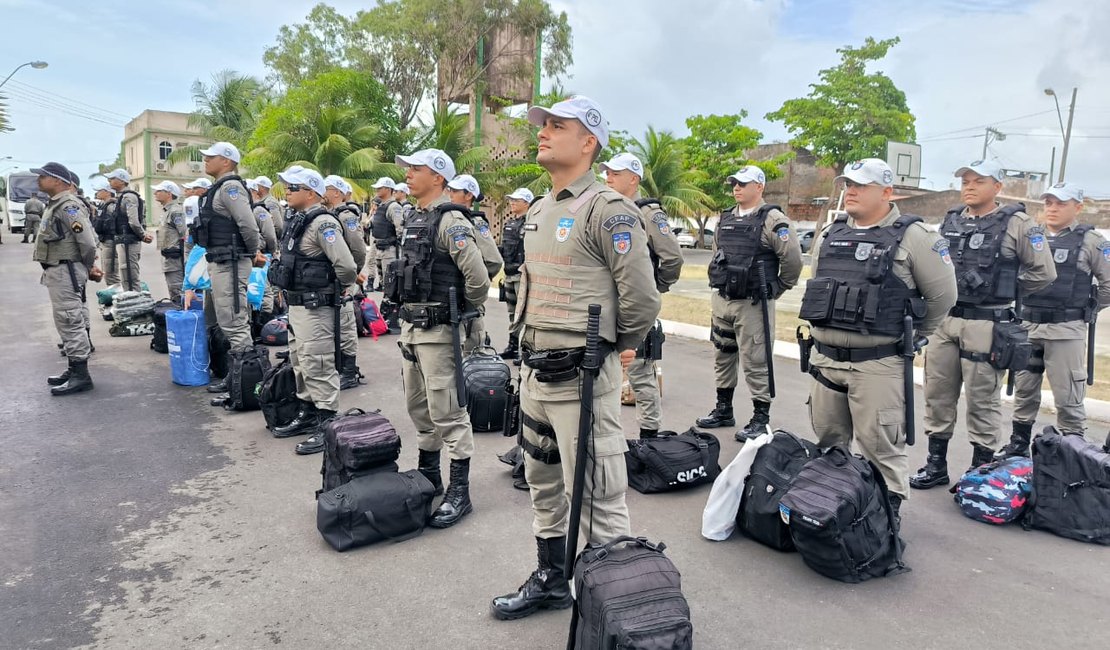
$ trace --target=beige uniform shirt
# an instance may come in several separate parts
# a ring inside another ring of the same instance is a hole
[[[361,227],[361,215],[350,206],[343,202],[332,209],[343,228],[344,238],[347,243],[358,269],[360,269],[365,265],[367,253]]]
[[[468,311],[475,310],[484,313],[484,304],[488,296],[490,281],[482,254],[477,245],[473,225],[461,212],[451,211],[441,216],[435,245],[437,249],[448,253],[465,279],[464,290]],[[416,328],[412,324],[401,321],[402,327],[401,342],[407,344],[434,343],[450,343],[452,339],[451,325],[440,325],[427,329]],[[448,201],[445,196],[439,196],[427,205],[416,208],[415,213],[425,213]],[[460,340],[466,340],[466,331],[460,333]]]
[[[661,205],[654,203],[640,207],[640,217],[648,238],[648,245],[658,260],[656,282],[656,288],[661,293],[669,292],[669,287],[679,280],[684,259],[676,238],[670,227],[667,215]],[[642,197],[637,193],[636,200]]]
[[[777,284],[773,298],[777,298],[786,291],[796,286],[803,267],[803,259],[799,241],[792,222],[782,211],[775,209],[770,211],[765,220],[761,240],[762,246],[773,250],[779,259],[779,271],[778,278],[768,284]],[[761,208],[766,203],[762,200],[757,206],[746,210],[737,205],[730,211],[737,216],[744,216]],[[714,234],[714,252],[716,251],[720,230],[719,226]]]
[[[916,288],[924,299],[927,307],[926,315],[917,331],[918,335],[927,336],[935,330],[956,302],[957,290],[954,269],[948,255],[947,241],[938,233],[931,231],[920,221],[907,227],[900,246],[894,256],[893,274],[911,289]],[[813,338],[827,345],[850,348],[867,348],[898,341],[900,337],[868,335],[832,328],[812,327]],[[815,240],[811,251],[813,278],[818,276],[820,251],[828,232],[827,226]],[[851,368],[852,362],[834,362],[813,349],[811,361],[820,359],[823,367]],[[872,227],[890,226],[900,215],[897,206],[892,203],[889,214]],[[849,227],[859,228],[854,219],[849,216],[847,223]]]
[[[260,251],[264,253],[271,254],[275,253],[278,248],[278,240],[276,232],[276,228],[269,210],[262,204],[257,204],[252,209],[258,224],[261,242]]]
[[[163,249],[178,247],[187,235],[183,206],[179,199],[174,199],[163,206],[163,220],[158,232],[158,248]]]
[[[1100,311],[1110,305],[1110,243],[1097,230],[1090,230],[1085,235],[1079,252],[1077,264],[1079,272],[1092,274],[1098,287],[1098,307]],[[1084,321],[1077,320],[1062,323],[1026,324],[1030,338],[1054,340],[1086,339],[1087,325]],[[1079,223],[1073,223],[1060,231],[1059,235],[1071,231]]]
[[[284,210],[277,199],[269,194],[262,199],[262,204],[265,206],[271,217],[275,233],[275,237],[280,240],[284,232]]]
[[[339,283],[344,287],[353,284],[357,277],[357,266],[343,237],[342,226],[333,215],[325,214],[316,217],[301,236],[299,244],[300,251],[307,256],[325,255],[333,265]],[[306,213],[316,208],[315,204],[306,209]]]
[[[504,261],[490,230],[488,222],[480,215],[474,214],[473,219],[477,244],[482,254],[487,272],[491,279],[499,274],[504,265]]]
[[[72,191],[64,191],[50,198],[45,208],[33,255],[35,261],[56,264],[63,260],[82,263],[90,270],[95,263],[97,254],[97,240],[91,224],[89,211],[85,203]]]
[[[234,180],[223,183],[212,202],[212,209],[219,214],[228,216],[235,222],[246,245],[246,250],[241,254],[253,254],[261,250],[262,244],[258,222],[252,210],[250,194],[243,183]]]

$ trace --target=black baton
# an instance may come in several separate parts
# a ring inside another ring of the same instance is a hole
[[[770,290],[767,281],[764,264],[761,260],[757,265],[758,279],[760,283],[760,301],[764,334],[765,360],[768,376],[769,397],[774,398],[776,394],[775,385],[773,354],[774,333],[771,329],[769,311]]]
[[[902,354],[904,361],[903,377],[904,395],[905,439],[906,445],[911,446],[915,444],[915,423],[913,362],[916,352],[913,319],[911,315],[906,315],[903,320],[903,349]]]

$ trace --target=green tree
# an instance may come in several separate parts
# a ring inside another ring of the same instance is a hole
[[[303,23],[280,26],[276,44],[266,49],[263,55],[263,62],[271,71],[271,79],[287,88],[292,88],[331,69],[348,66],[363,70],[365,61],[352,61],[350,55],[357,57],[358,53],[354,46],[358,35],[352,20],[344,16],[331,6],[321,2],[313,7]]]
[[[191,90],[196,109],[189,117],[188,124],[210,140],[230,142],[242,150],[246,146],[260,115],[271,100],[270,95],[259,80],[248,75],[240,74],[232,70],[224,70],[212,75],[211,82],[207,84],[197,79],[193,82]],[[168,160],[171,164],[187,160],[199,160],[201,147],[191,145],[177,148],[172,152]]]
[[[389,161],[403,148],[396,115],[386,89],[368,75],[347,69],[340,69],[322,74],[289,91],[264,111],[250,140],[246,163],[255,171],[272,175],[293,164],[303,164],[317,169],[323,174],[338,174],[364,189],[377,177],[383,175],[399,177],[399,169]]]
[[[765,115],[768,120],[782,122],[793,136],[792,145],[811,149],[822,163],[839,170],[848,162],[866,157],[883,157],[888,140],[912,142],[916,138],[915,119],[908,106],[905,94],[882,72],[868,73],[867,64],[883,59],[891,47],[900,42],[898,37],[877,41],[869,36],[861,47],[846,46],[837,50],[841,58],[839,65],[819,71],[820,82],[810,85],[811,91],[806,97],[787,100],[778,110]]]
[[[641,183],[641,190],[644,195],[657,198],[669,215],[692,224],[695,218],[708,212],[707,206],[712,199],[697,185],[697,174],[683,166],[683,142],[667,131],[657,131],[650,125],[642,140],[633,140],[630,149],[643,163],[644,173]]]

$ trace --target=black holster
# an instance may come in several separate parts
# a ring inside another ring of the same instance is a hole
[[[815,343],[813,336],[807,336],[803,334],[803,329],[804,325],[799,325],[796,329],[796,339],[799,347],[800,357],[800,366],[801,372],[806,373],[810,372],[810,365],[809,361],[812,349]],[[806,331],[808,335],[808,326]]]
[[[644,340],[636,351],[636,358],[657,361],[662,359],[662,348],[666,337],[662,329],[662,324],[657,321],[655,325],[650,329]]]
[[[558,383],[570,381],[578,378],[581,365],[585,355],[585,348],[558,349],[548,350],[533,350],[525,346],[522,351],[522,363],[535,371],[535,379],[542,383]],[[605,350],[602,354],[602,358],[609,351]]]
[[[502,432],[505,437],[521,436],[522,432],[522,421],[521,417],[519,384],[514,385],[511,381],[506,388],[506,406],[504,416]]]

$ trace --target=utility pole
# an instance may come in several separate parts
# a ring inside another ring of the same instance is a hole
[[[992,135],[995,141],[1003,141],[1007,138],[1005,134],[991,127],[987,127],[985,131],[981,160],[986,160],[987,156],[988,145],[992,140]]]
[[[1073,88],[1069,110],[1069,117],[1064,138],[1063,150],[1061,156],[1061,164],[1058,181],[1056,182],[1064,182],[1067,159],[1068,156],[1077,96],[1077,88]]]
[[[1047,182],[1046,186],[1052,184],[1054,176],[1055,163],[1056,159],[1056,148],[1055,145],[1052,149],[1052,155],[1050,165],[1050,172],[1047,178]]]

